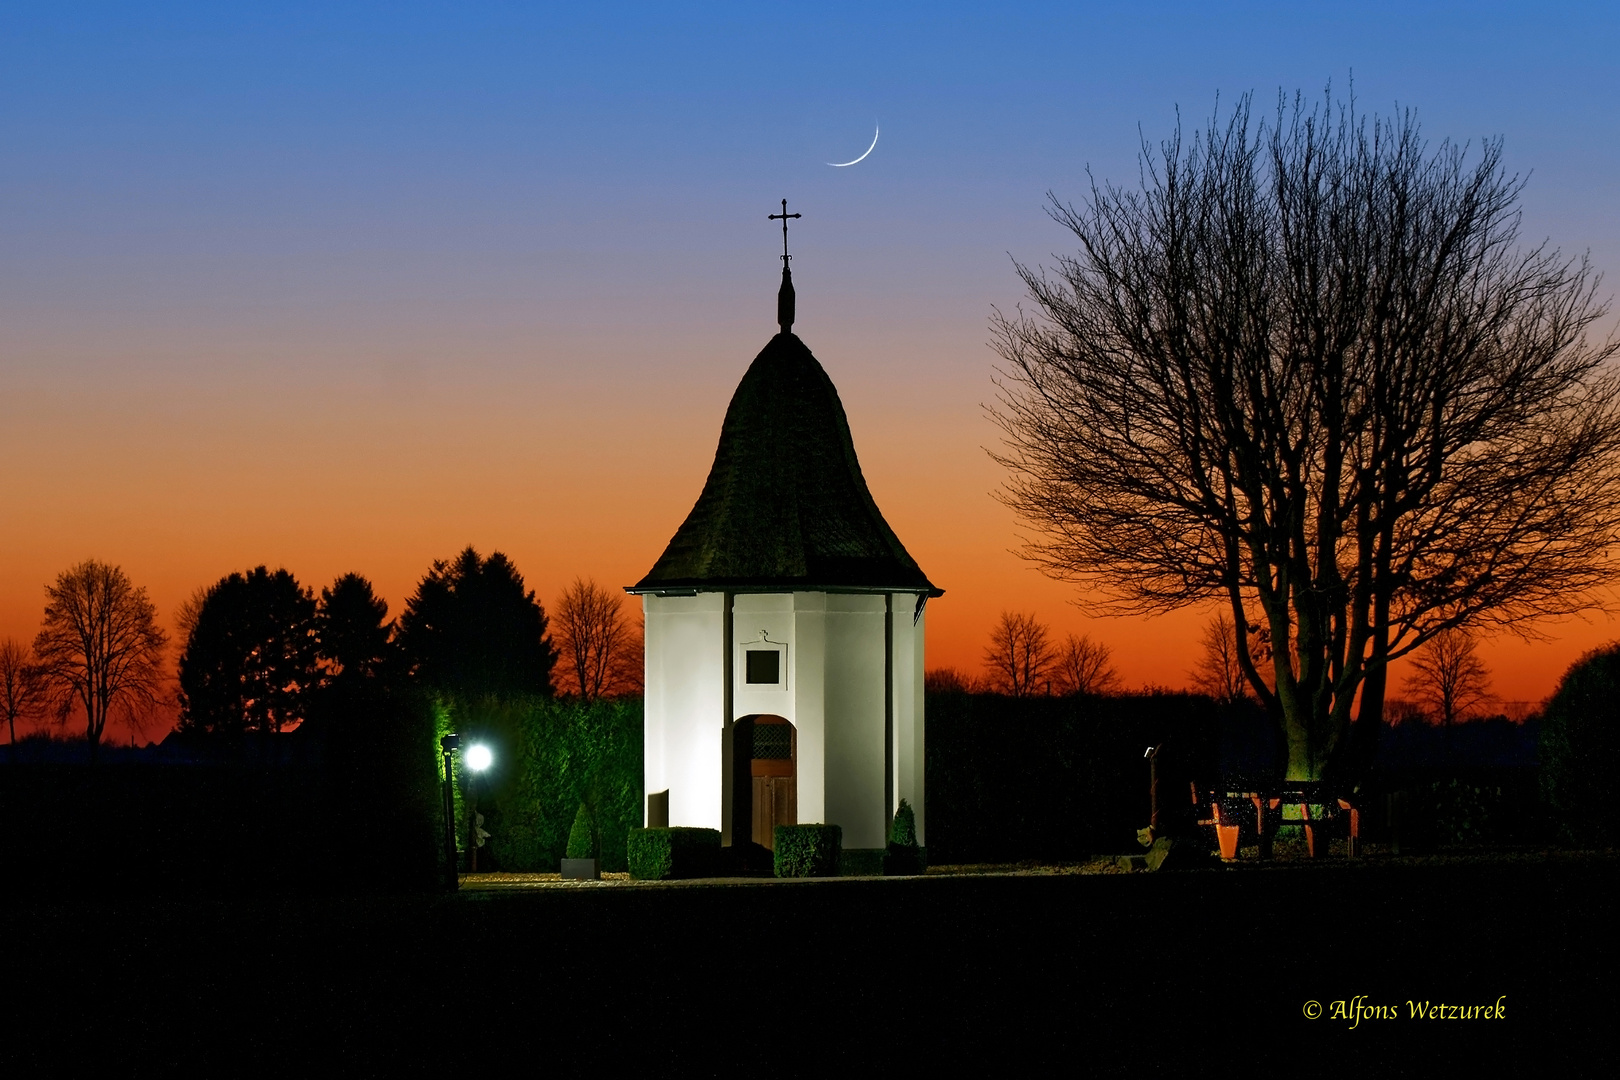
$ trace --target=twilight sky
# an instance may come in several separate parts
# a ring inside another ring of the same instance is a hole
[[[1099,178],[1134,183],[1137,148],[1251,90],[1265,111],[1279,91],[1353,88],[1365,112],[1413,108],[1432,142],[1503,136],[1509,168],[1527,176],[1523,234],[1620,271],[1620,11],[1608,4],[1031,4],[1010,14],[962,4],[426,4],[14,4],[0,14],[0,636],[33,637],[48,579],[86,556],[119,564],[154,597],[165,621],[195,587],[263,562],[318,588],[346,570],[367,574],[396,612],[430,562],[469,544],[510,554],[547,606],[574,575],[628,585],[649,568],[699,493],[732,388],[773,330],[780,233],[765,216],[790,199],[799,333],[838,384],[876,502],[945,597],[930,606],[929,664],[973,668],[998,612],[1014,608],[1110,643],[1127,684],[1182,685],[1206,610],[1147,620],[1086,618],[1072,591],[1016,559],[1017,523],[996,501],[988,315],[1021,299],[1011,259],[1040,264],[1071,240],[1042,213],[1046,192],[1079,202],[1088,166]],[[1492,641],[1488,654],[1502,698],[1538,700],[1579,652],[1620,634],[1603,616],[1542,628],[1550,642]],[[833,169],[866,147],[878,122],[883,137],[859,166]]]

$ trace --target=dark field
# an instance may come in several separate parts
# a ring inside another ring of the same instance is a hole
[[[863,1071],[886,1063],[931,1069],[976,1062],[1001,1072],[1045,1065],[1071,1072],[1253,1072],[1266,1077],[1452,1071],[1462,1060],[1551,1068],[1585,1059],[1602,1073],[1615,1062],[1611,1039],[1615,857],[1488,857],[1475,862],[1300,865],[1137,875],[980,876],[467,892],[452,897],[79,899],[5,904],[6,1061],[22,1072],[139,1072],[392,1074],[404,1071],[546,1069],[713,1073]],[[1409,1020],[1407,1001],[1489,1004],[1505,995],[1505,1021]],[[1400,1020],[1305,1019],[1305,1001],[1352,1000],[1398,1006]]]

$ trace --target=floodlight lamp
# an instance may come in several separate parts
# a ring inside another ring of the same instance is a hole
[[[467,767],[476,772],[484,771],[492,764],[493,754],[487,745],[480,743],[471,745],[466,749],[463,759]]]

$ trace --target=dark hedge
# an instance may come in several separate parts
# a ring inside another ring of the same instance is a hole
[[[631,877],[640,880],[657,880],[706,876],[717,871],[720,861],[720,832],[712,829],[685,827],[632,828],[627,835],[626,860]]]
[[[1620,642],[1587,653],[1566,672],[1544,710],[1540,727],[1541,789],[1562,839],[1572,843],[1612,846],[1620,842]]]
[[[441,796],[432,757],[423,752],[434,726],[430,704],[408,694],[347,703],[345,710],[278,735],[171,734],[161,745],[144,749],[105,748],[94,765],[82,755],[82,744],[36,743],[20,761],[0,763],[0,890],[69,893],[92,896],[172,891],[315,893],[436,890],[443,885]]]
[[[642,822],[642,708],[640,699],[603,700],[588,704],[576,701],[538,698],[510,701],[446,702],[439,706],[439,729],[459,732],[464,745],[479,739],[489,743],[496,759],[485,775],[474,780],[458,771],[457,800],[458,836],[465,845],[466,799],[475,784],[479,810],[486,815],[484,828],[491,833],[487,848],[497,870],[516,872],[551,872],[559,869],[579,806],[585,803],[594,822],[603,871],[625,871],[626,834]]]
[[[777,878],[798,877],[839,876],[842,828],[834,824],[798,824],[794,825],[776,825],[774,831],[774,871]]]
[[[926,830],[928,861],[934,864],[1026,860],[1079,860],[1095,854],[1137,850],[1135,832],[1149,820],[1147,747],[1164,744],[1159,756],[1161,815],[1179,829],[1190,827],[1191,809],[1190,781],[1220,772],[1218,749],[1222,724],[1254,725],[1248,717],[1227,718],[1211,699],[1190,694],[1168,693],[1100,698],[1011,698],[998,695],[946,692],[927,695]],[[1234,769],[1263,769],[1269,746],[1261,737],[1256,752],[1231,764]]]

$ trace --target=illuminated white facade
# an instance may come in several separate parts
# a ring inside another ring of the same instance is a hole
[[[916,810],[919,843],[925,843],[923,674],[924,624],[916,594],[805,592],[784,593],[711,592],[685,596],[646,594],[645,792],[667,792],[667,824],[709,827],[732,833],[725,818],[728,722],[755,715],[781,716],[796,729],[797,820],[840,824],[845,848],[876,849],[885,845],[889,820],[902,797]],[[780,653],[780,679],[772,684],[749,683],[747,652],[766,650]]]
[[[645,783],[647,824],[716,828],[727,845],[772,843],[774,824],[822,822],[842,827],[844,849],[882,850],[892,816],[903,798],[915,809],[918,841],[925,844],[924,602],[940,594],[887,525],[866,488],[838,392],[808,348],[790,332],[795,298],[785,270],[778,315],[783,327],[744,374],[728,409],[711,471],[697,502],[652,570],[630,590],[643,598],[645,621]]]

